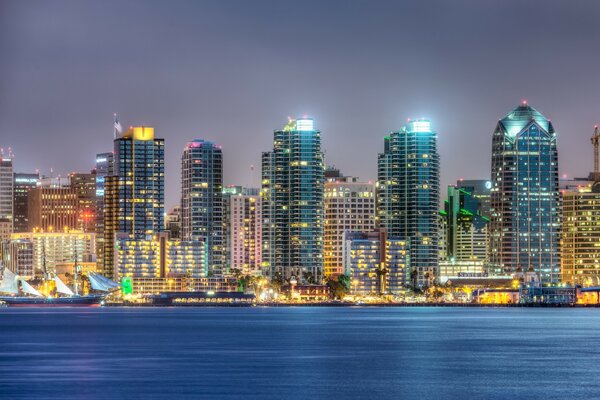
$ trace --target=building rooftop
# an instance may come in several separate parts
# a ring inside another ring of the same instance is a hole
[[[532,107],[525,101],[511,111],[499,121],[505,129],[506,132],[511,136],[515,136],[519,133],[533,120],[545,131],[549,133],[554,133],[554,129],[550,121],[538,111]]]

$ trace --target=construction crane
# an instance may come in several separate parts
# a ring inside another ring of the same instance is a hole
[[[599,154],[600,134],[600,130],[598,125],[597,124],[594,128],[594,134],[592,138],[591,139],[591,143],[593,144],[594,148],[594,173],[593,178],[596,183],[599,179]]]

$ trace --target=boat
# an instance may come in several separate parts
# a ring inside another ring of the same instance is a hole
[[[8,269],[4,268],[2,279],[0,282],[0,293],[7,293],[8,295],[0,296],[0,303],[10,307],[98,307],[104,304],[104,300],[108,293],[118,288],[118,284],[96,273],[88,273],[88,278],[93,290],[103,292],[84,295],[79,295],[77,288],[77,272],[75,276],[75,291],[71,290],[56,274],[53,279],[56,287],[57,296],[45,296],[32,286],[24,279],[20,277]]]

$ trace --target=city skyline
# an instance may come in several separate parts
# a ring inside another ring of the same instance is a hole
[[[224,183],[259,187],[260,151],[270,147],[271,135],[284,117],[312,116],[322,134],[326,162],[366,181],[376,179],[376,156],[380,146],[380,137],[400,128],[408,117],[430,119],[439,136],[442,188],[459,178],[488,179],[491,137],[500,110],[510,109],[525,98],[552,119],[558,133],[561,175],[585,176],[592,168],[588,143],[598,117],[593,95],[599,88],[594,69],[599,57],[588,51],[599,38],[593,27],[593,12],[555,2],[544,2],[544,7],[521,3],[517,14],[513,2],[482,6],[474,2],[438,2],[394,4],[382,1],[377,8],[354,2],[305,3],[306,9],[319,10],[310,15],[313,31],[298,33],[294,28],[306,17],[290,5],[262,2],[250,4],[238,3],[235,7],[209,2],[199,4],[182,2],[176,8],[156,3],[116,3],[56,2],[29,7],[15,2],[3,2],[1,17],[5,40],[0,40],[0,49],[11,62],[9,67],[1,66],[0,123],[3,147],[13,147],[16,172],[66,173],[93,169],[94,155],[111,149],[113,112],[117,112],[125,125],[152,125],[166,142],[167,209],[177,204],[180,153],[186,142],[198,138],[221,144],[224,152]],[[527,26],[527,31],[495,29],[509,17],[514,26]],[[415,15],[403,24],[385,24],[395,15]],[[532,13],[549,24],[525,24]],[[469,11],[478,12],[479,18],[472,22]],[[170,17],[180,21],[176,28],[170,24]],[[115,27],[107,30],[104,21],[110,20]],[[281,30],[273,21],[287,21]],[[418,39],[406,34],[419,29]],[[406,54],[418,54],[406,64]],[[380,20],[381,24],[366,24],[370,19]],[[91,40],[95,51],[86,50]],[[289,88],[295,96],[283,95]]]

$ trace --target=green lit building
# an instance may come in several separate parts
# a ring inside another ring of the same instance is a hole
[[[410,285],[417,287],[426,287],[434,283],[438,267],[438,243],[439,239],[438,218],[439,194],[439,155],[437,151],[437,133],[431,130],[430,121],[424,120],[409,121],[402,129],[385,137],[384,144],[384,152],[378,155],[377,214],[380,226],[387,229],[388,235],[409,242],[410,250]]]
[[[461,262],[465,261],[486,263],[488,258],[488,228],[489,218],[483,215],[485,205],[474,194],[476,188],[465,186],[461,188],[450,185],[448,189],[447,198],[444,203],[444,208],[441,213],[445,230],[443,234],[445,249],[444,259],[454,262]]]
[[[263,227],[262,228],[262,241],[263,249],[262,264],[264,273],[271,277],[294,278],[310,282],[321,282],[323,275],[323,213],[324,179],[324,158],[321,148],[320,131],[315,129],[313,119],[304,118],[300,119],[290,119],[283,129],[274,131],[274,150],[262,153],[262,186],[261,190]]]

